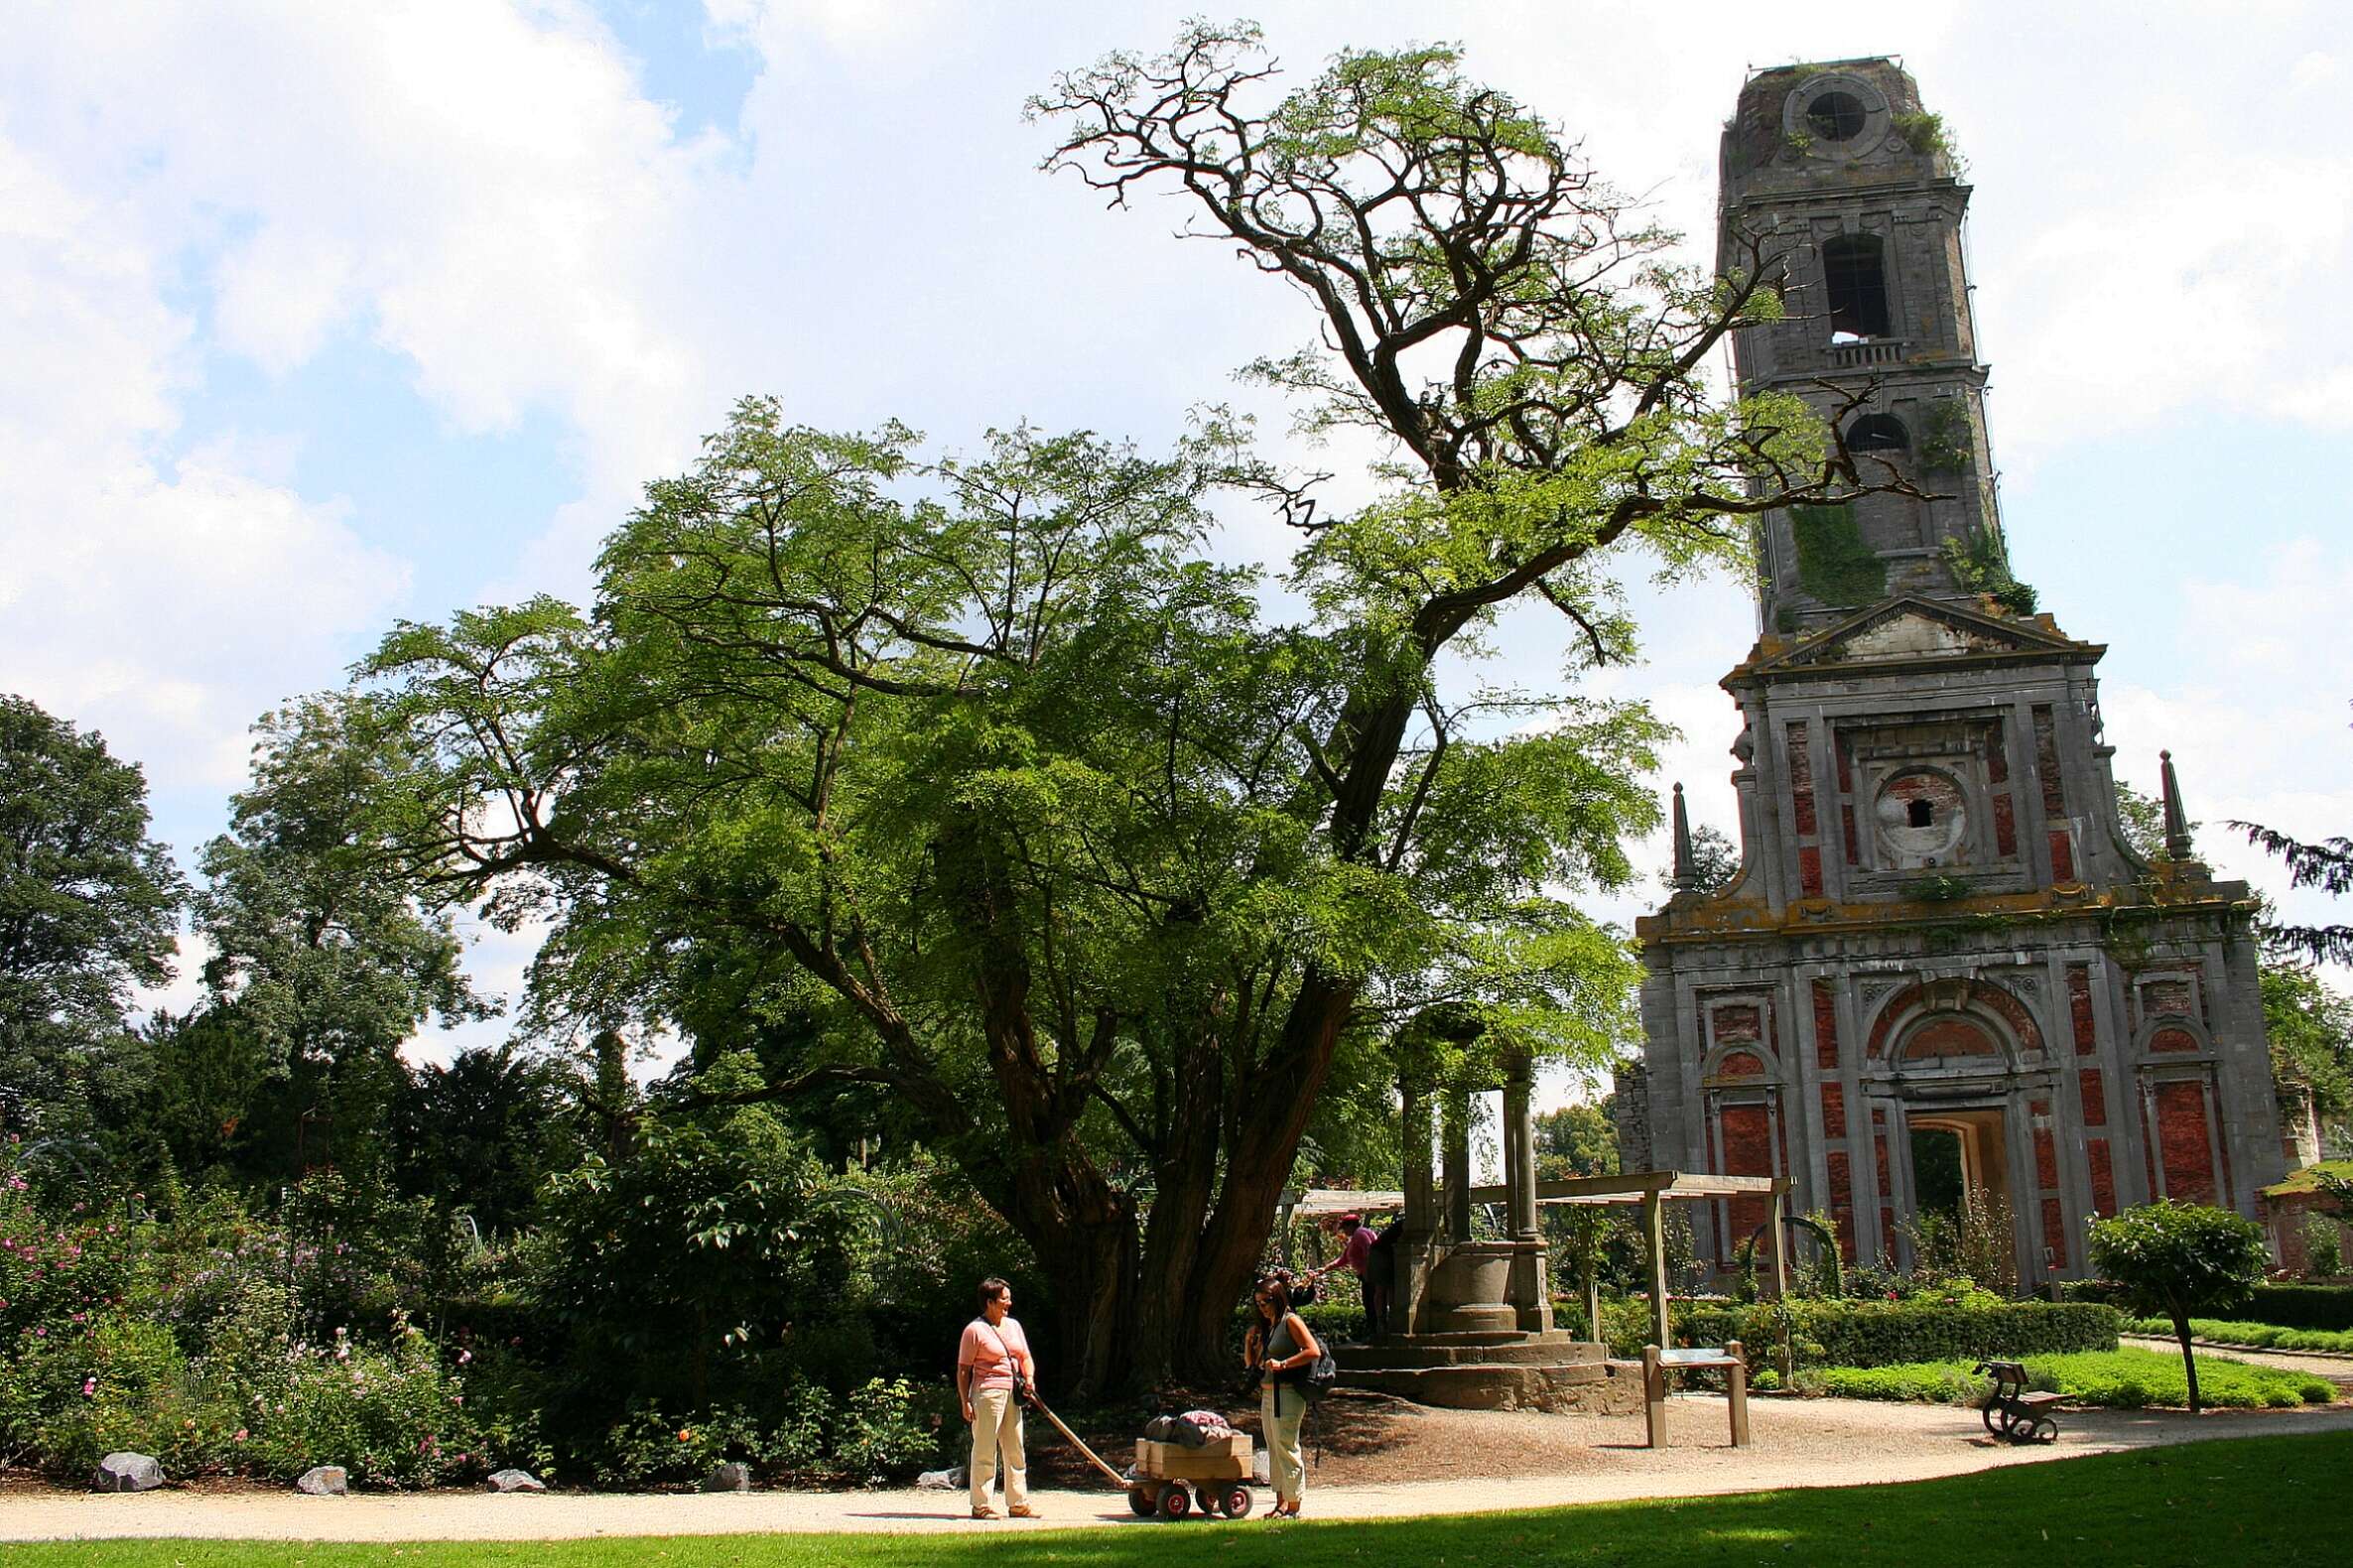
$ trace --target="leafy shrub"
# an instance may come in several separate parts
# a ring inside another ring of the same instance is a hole
[[[2334,1276],[2342,1271],[2342,1249],[2340,1240],[2340,1222],[2332,1215],[2309,1213],[2303,1217],[2301,1231],[2305,1251],[2305,1271],[2313,1276],[2322,1277]]]
[[[206,1370],[219,1384],[235,1386],[245,1423],[234,1435],[238,1469],[288,1480],[319,1464],[344,1465],[355,1484],[409,1488],[429,1486],[490,1469],[478,1409],[467,1409],[461,1376],[443,1367],[429,1338],[403,1324],[388,1350],[339,1334],[324,1345],[292,1339],[283,1332],[286,1317],[270,1313],[263,1296],[243,1308]]]
[[[2258,1284],[2250,1303],[2250,1316],[2257,1320],[2286,1327],[2340,1332],[2353,1331],[2353,1286],[2292,1283]]]
[[[2133,1347],[2112,1352],[2030,1357],[2026,1363],[2031,1387],[2062,1393],[2082,1403],[2118,1408],[2185,1405],[2189,1390],[2178,1359]],[[1942,1361],[1865,1369],[1830,1366],[1821,1373],[1831,1394],[1846,1397],[1957,1403],[1981,1399],[1990,1391],[1990,1382],[1974,1375],[1970,1362]],[[2201,1403],[2230,1408],[2281,1408],[2331,1402],[2335,1389],[2325,1379],[2213,1357],[2199,1359]]]
[[[1871,1368],[1829,1367],[1820,1370],[1825,1389],[1831,1396],[1858,1399],[1954,1404],[1981,1402],[1991,1390],[1992,1382],[1969,1370],[1975,1364],[1953,1361],[1904,1364]]]
[[[2241,1347],[2353,1355],[2353,1333],[2293,1329],[2266,1323],[2192,1318],[2189,1324],[2196,1339]],[[2170,1338],[2174,1331],[2169,1320],[2158,1318],[2127,1319],[2126,1332]]]
[[[846,1399],[831,1454],[840,1473],[855,1479],[874,1482],[911,1476],[938,1453],[941,1443],[939,1432],[918,1407],[916,1391],[906,1378],[874,1378]]]
[[[703,1480],[716,1465],[733,1460],[764,1469],[774,1468],[780,1447],[793,1446],[800,1429],[785,1435],[764,1428],[740,1406],[728,1406],[696,1414],[667,1414],[650,1404],[634,1403],[626,1417],[607,1432],[597,1479],[622,1488]],[[806,1446],[810,1451],[821,1449],[823,1427],[830,1411],[830,1398],[820,1386],[802,1390],[813,1402],[809,1432],[817,1439]]]
[[[27,1384],[30,1448],[51,1472],[82,1479],[105,1453],[127,1449],[155,1455],[171,1475],[201,1474],[224,1466],[237,1411],[228,1399],[198,1383],[168,1328],[109,1308],[72,1334],[50,1337],[19,1369]]]

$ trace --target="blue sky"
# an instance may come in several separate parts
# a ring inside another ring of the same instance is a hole
[[[1019,418],[1165,443],[1194,402],[1238,398],[1232,367],[1310,331],[1292,299],[1213,245],[1175,241],[1172,203],[1107,213],[1074,183],[1035,172],[1050,135],[1019,112],[1052,68],[1165,41],[1190,5],[464,0],[443,5],[240,0],[167,9],[19,0],[0,71],[0,682],[92,728],[149,770],[159,829],[190,860],[242,777],[246,724],[284,697],[329,685],[392,621],[544,589],[581,596],[595,547],[647,478],[681,467],[736,395],[771,391],[805,422],[847,428],[897,416],[952,447]],[[2353,58],[2333,4],[1954,5],[1785,5],[1493,3],[1260,6],[1255,13],[1294,67],[1348,45],[1459,39],[1472,66],[1568,126],[1603,171],[1703,243],[1712,217],[1716,132],[1751,65],[1896,52],[1970,159],[1977,192],[1970,239],[2006,521],[2020,570],[2070,633],[2110,643],[2103,696],[2122,775],[2147,787],[2169,745],[2199,818],[2256,817],[2310,836],[2353,822],[2353,558],[2345,551],[2344,452],[2353,424]],[[1688,735],[1668,759],[1702,819],[1729,824],[1731,706],[1713,684],[1755,634],[1744,589],[1728,582],[1638,595],[1654,656],[1608,687],[1652,699]],[[1558,659],[1557,629],[1530,616],[1508,624],[1505,659],[1538,673]],[[529,947],[488,934],[473,961],[490,989],[511,988]],[[1238,512],[1223,548],[1267,557],[1281,544],[1264,520]],[[2209,832],[2210,858],[2276,888],[2269,866]]]

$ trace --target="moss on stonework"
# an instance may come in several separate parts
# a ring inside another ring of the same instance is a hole
[[[1945,559],[1957,583],[1970,591],[1988,595],[2010,613],[2023,616],[2034,614],[2038,601],[2036,590],[2013,576],[2002,540],[1989,529],[1979,529],[1966,539],[1948,539],[1944,546]]]
[[[1795,507],[1789,511],[1798,560],[1800,588],[1826,606],[1859,607],[1880,601],[1887,593],[1887,564],[1865,544],[1851,504]]]
[[[1916,449],[1922,471],[1935,474],[1959,474],[1968,466],[1974,447],[1974,438],[1965,401],[1957,396],[1933,400],[1920,418]]]

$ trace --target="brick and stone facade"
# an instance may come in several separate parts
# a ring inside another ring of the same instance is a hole
[[[1841,424],[1864,478],[1901,477],[1919,491],[1766,515],[1760,526],[1760,640],[1725,681],[1743,724],[1733,749],[1744,863],[1728,888],[1685,887],[1640,926],[1644,1056],[1620,1083],[1629,1163],[1737,1175],[1788,1175],[1795,1211],[1825,1210],[1851,1257],[1910,1263],[1901,1224],[1915,1208],[1914,1132],[1957,1138],[1966,1186],[2008,1202],[2022,1281],[2081,1274],[2088,1220],[2160,1195],[2258,1213],[2258,1191],[2283,1173],[2282,1135],[2264,1037],[2248,888],[2216,880],[2192,856],[2168,763],[2169,852],[2146,861],[2125,842],[2094,673],[2104,649],[1980,589],[2008,586],[1959,232],[1968,197],[1908,75],[1884,59],[1767,70],[1749,79],[1724,139],[1723,257],[1731,267],[1760,233],[1785,269],[1786,319],[1741,332],[1734,356],[1746,392],[1790,392]],[[1760,1220],[1719,1203],[1695,1218],[1700,1255],[1723,1260]]]

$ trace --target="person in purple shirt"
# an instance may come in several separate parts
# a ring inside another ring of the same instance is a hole
[[[1376,1234],[1356,1213],[1340,1216],[1337,1229],[1343,1245],[1339,1255],[1312,1271],[1317,1278],[1337,1267],[1345,1266],[1358,1277],[1367,1315],[1364,1337],[1368,1342],[1381,1331],[1388,1291],[1385,1269],[1374,1266],[1372,1255]]]

